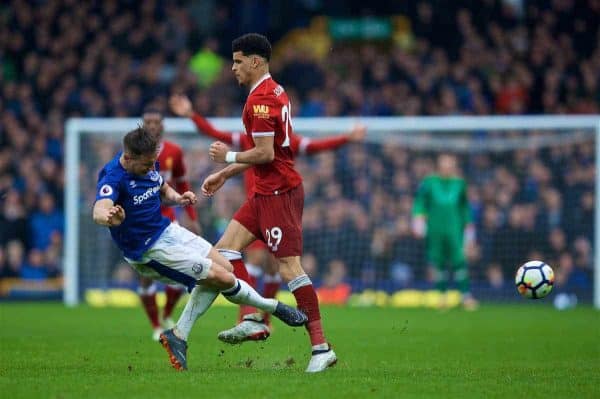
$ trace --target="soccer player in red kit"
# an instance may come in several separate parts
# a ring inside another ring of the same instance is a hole
[[[281,276],[295,297],[298,307],[309,317],[306,325],[312,347],[312,356],[306,372],[319,372],[336,363],[336,355],[327,341],[323,331],[317,295],[311,281],[302,268],[300,261],[302,250],[302,218],[304,195],[301,177],[294,167],[291,145],[292,126],[290,120],[290,102],[283,88],[272,79],[269,73],[271,46],[267,38],[259,34],[253,33],[241,36],[232,42],[233,63],[232,70],[239,84],[250,88],[242,116],[248,140],[255,145],[246,151],[232,152],[227,144],[217,141],[210,146],[209,155],[216,162],[232,164],[208,176],[202,184],[203,195],[211,196],[232,176],[251,168],[254,173],[254,192],[234,215],[221,238],[215,246],[229,259],[238,278],[247,278],[247,272],[243,264],[240,251],[257,239],[262,239],[276,258]],[[252,319],[244,321],[233,328],[219,334],[219,339],[232,344],[247,340],[245,325],[255,323]]]
[[[152,280],[145,277],[141,277],[138,291],[140,298],[153,329],[153,339],[158,341],[161,332],[165,329],[172,328],[175,324],[171,317],[173,310],[186,288],[180,286],[166,285],[165,290],[166,300],[162,317],[163,322],[161,326],[156,298],[156,286]],[[159,146],[159,154],[157,160],[160,166],[160,173],[165,181],[179,193],[191,191],[189,182],[185,178],[186,170],[181,147],[172,142],[162,139]],[[143,124],[147,131],[162,138],[164,131],[162,113],[156,109],[149,107],[143,111]],[[185,210],[190,221],[188,229],[194,233],[200,233],[196,222],[197,214],[194,206],[186,206]],[[172,221],[176,223],[176,215],[174,207],[161,206],[161,213]]]
[[[257,280],[264,270],[265,276],[262,295],[267,298],[275,298],[282,280],[276,268],[276,262],[270,254],[266,245],[262,240],[258,239],[246,248],[245,253],[246,267],[248,271],[249,279],[248,283],[255,289],[257,285]],[[172,95],[169,101],[172,112],[178,116],[190,118],[196,126],[199,132],[244,151],[251,149],[254,145],[245,134],[237,132],[229,132],[218,130],[207,120],[193,110],[190,100],[184,95]],[[290,147],[294,155],[309,155],[321,152],[334,150],[348,143],[362,141],[366,134],[366,126],[357,123],[349,132],[339,135],[317,139],[306,138],[290,131]],[[250,168],[244,172],[245,186],[249,199],[254,191],[254,172]],[[256,309],[246,306],[240,306],[240,321],[246,315],[255,313]],[[255,335],[251,334],[249,338],[263,338],[270,332],[265,330],[263,334]],[[265,313],[262,320],[268,324],[269,313]],[[265,328],[254,326],[255,333]]]

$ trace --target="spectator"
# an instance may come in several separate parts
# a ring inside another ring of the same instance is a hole
[[[44,250],[50,245],[52,235],[57,233],[62,235],[64,228],[64,218],[63,214],[60,210],[56,209],[54,196],[48,193],[43,193],[39,199],[38,211],[31,215],[30,224],[32,239],[32,247],[37,249]]]
[[[1,83],[0,88],[0,196],[0,247],[4,246],[8,265],[3,274],[19,275],[24,258],[38,263],[40,249],[50,276],[60,270],[62,238],[64,121],[73,116],[137,116],[144,105],[171,92],[187,92],[204,115],[237,116],[246,95],[229,75],[230,42],[248,22],[229,3],[203,7],[214,15],[189,16],[179,1],[150,1],[134,7],[128,2],[81,2],[75,7],[65,0],[51,0],[35,4],[14,0],[0,6]],[[600,25],[597,2],[534,2],[518,8],[491,1],[466,8],[463,2],[419,2],[415,7],[402,7],[413,28],[406,41],[376,47],[371,43],[332,42],[323,29],[323,19],[318,19],[319,51],[304,51],[295,39],[310,43],[300,27],[290,40],[285,35],[275,48],[283,54],[275,68],[294,101],[293,115],[312,116],[370,115],[474,115],[494,113],[600,113],[600,47],[597,39]],[[592,144],[554,146],[547,150],[473,155],[465,171],[479,231],[477,246],[472,248],[484,275],[495,286],[511,278],[515,267],[524,261],[529,247],[544,251],[549,247],[548,260],[566,264],[570,255],[575,269],[589,273],[590,254],[580,236],[589,244],[593,238],[594,184],[595,161]],[[305,251],[319,258],[319,266],[342,257],[350,276],[369,282],[389,277],[399,263],[410,265],[417,280],[422,277],[422,265],[412,260],[420,250],[405,234],[406,205],[411,203],[417,181],[431,171],[431,155],[391,141],[378,146],[356,147],[297,163],[306,179]],[[216,199],[213,208],[201,213],[203,228],[214,241],[244,195],[234,187],[228,187],[226,199]],[[203,86],[188,66],[199,42],[209,46],[209,73],[203,73]],[[213,168],[204,151],[190,151],[190,177],[198,183]],[[294,21],[304,21],[315,13],[300,6]],[[262,21],[266,33],[282,22]],[[89,152],[101,157],[104,150],[100,145]],[[323,5],[323,10],[336,10],[336,5]],[[494,133],[481,133],[478,138],[494,137]],[[142,28],[129,31],[135,20]],[[82,174],[96,173],[84,165]],[[90,189],[83,180],[84,197]],[[199,26],[207,17],[213,22]],[[543,9],[546,18],[537,18]]]

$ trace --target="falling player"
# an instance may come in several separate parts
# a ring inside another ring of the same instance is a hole
[[[263,240],[277,259],[279,273],[295,297],[298,306],[308,317],[307,329],[312,347],[312,356],[306,372],[319,372],[334,364],[337,359],[323,332],[317,295],[311,281],[302,268],[300,261],[302,250],[302,218],[304,195],[301,177],[294,168],[291,141],[290,102],[283,88],[272,79],[269,73],[271,46],[267,38],[259,34],[252,33],[241,36],[232,42],[233,63],[232,70],[239,84],[249,88],[249,93],[242,116],[248,140],[255,145],[245,151],[235,152],[222,142],[213,143],[208,152],[213,161],[232,164],[217,172],[208,176],[202,184],[203,195],[211,196],[224,184],[227,179],[252,167],[254,174],[254,192],[234,215],[221,238],[215,246],[232,262],[236,276],[241,279],[247,279],[247,273],[243,264],[240,251],[257,239]],[[245,320],[236,326],[219,334],[219,338],[225,342],[236,343],[246,340],[248,324],[257,323],[252,320]]]
[[[258,239],[245,248],[245,264],[249,277],[248,283],[255,288],[257,287],[257,280],[265,273],[262,296],[269,298],[275,298],[281,283],[281,278],[276,268],[277,263],[270,254],[266,245],[262,240]],[[216,129],[210,122],[193,110],[190,100],[185,95],[172,95],[169,101],[171,109],[178,116],[190,118],[196,126],[199,132],[242,150],[250,150],[254,145],[245,134],[236,132],[227,132]],[[347,133],[335,136],[318,139],[312,139],[289,132],[291,150],[294,155],[305,154],[309,155],[321,152],[334,150],[348,143],[363,141],[366,134],[366,127],[358,123]],[[268,326],[268,314],[262,315],[252,315],[253,320],[267,325],[263,326],[253,323],[249,323],[247,338],[250,340],[255,339],[266,339],[270,333]],[[245,188],[249,198],[254,193],[254,172],[249,168],[244,174]],[[253,308],[242,306],[240,310],[240,321],[246,316],[255,312]]]
[[[194,323],[208,308],[220,292],[232,303],[252,305],[273,314],[289,325],[298,326],[306,323],[307,317],[300,311],[271,299],[263,298],[245,282],[239,280],[231,273],[233,266],[205,240],[163,216],[160,210],[161,205],[189,206],[196,202],[195,194],[189,191],[179,194],[165,182],[158,172],[157,155],[159,137],[140,127],[124,135],[123,144],[124,150],[103,167],[98,178],[96,201],[93,208],[93,220],[98,224],[109,227],[112,238],[123,253],[126,260],[141,274],[151,279],[185,285],[191,295],[175,327],[160,334],[160,342],[167,351],[172,365],[178,370],[187,370],[187,339]]]
[[[162,113],[157,109],[148,106],[143,113],[143,124],[148,132],[157,136],[160,140],[158,159],[161,175],[165,181],[179,193],[190,191],[190,183],[185,179],[186,169],[181,148],[176,144],[163,138],[164,129]],[[156,298],[156,286],[152,280],[141,276],[138,294],[153,328],[153,340],[158,341],[161,332],[165,329],[172,328],[174,324],[171,315],[179,299],[184,292],[185,288],[178,285],[165,285],[166,302],[163,310],[161,326],[159,318],[159,313]],[[193,206],[186,206],[185,210],[190,221],[186,226],[194,233],[199,234],[196,211]],[[161,206],[161,213],[172,221],[176,223],[176,214],[174,208],[166,206]]]

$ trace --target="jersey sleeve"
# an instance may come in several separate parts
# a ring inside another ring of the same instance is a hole
[[[249,101],[248,108],[250,124],[250,132],[253,138],[275,136],[275,133],[278,121],[281,117],[281,107],[275,100],[275,99],[269,96],[261,96],[259,97],[253,98]]]
[[[120,185],[120,181],[119,177],[112,174],[106,174],[102,171],[98,180],[96,192],[96,201],[104,199],[111,199],[115,204],[119,196]]]
[[[320,152],[334,150],[348,143],[350,139],[345,135],[338,135],[340,136],[328,137],[320,139],[310,139],[303,137],[300,144],[300,153],[310,154],[314,154]]]
[[[199,114],[194,113],[191,119],[192,119],[198,130],[198,132],[216,139],[230,145],[234,144],[234,134],[229,132],[222,131],[217,129],[207,120]]]

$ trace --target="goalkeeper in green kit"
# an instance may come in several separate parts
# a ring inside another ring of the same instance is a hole
[[[470,286],[465,253],[465,244],[473,243],[475,236],[475,231],[471,216],[467,195],[467,185],[465,180],[459,176],[456,157],[450,154],[440,154],[437,160],[438,174],[433,174],[424,178],[419,187],[414,200],[413,211],[413,232],[417,238],[426,238],[427,260],[434,269],[434,277],[437,289],[446,292],[448,278],[447,267],[450,266],[454,272],[454,279],[462,295],[462,303],[465,309],[472,310],[476,309],[477,302],[470,293]],[[442,299],[442,307],[446,306],[446,295]]]

